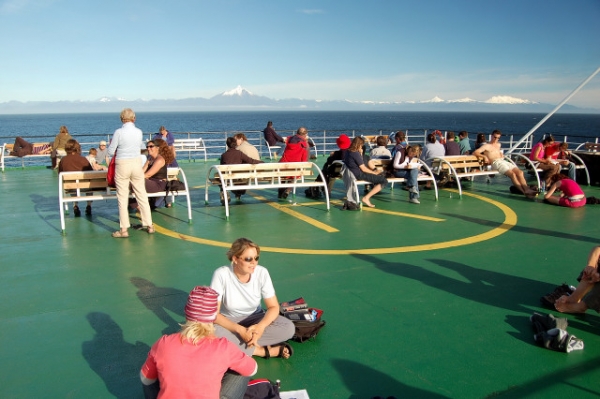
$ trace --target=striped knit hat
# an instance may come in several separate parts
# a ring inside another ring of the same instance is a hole
[[[202,286],[196,286],[190,293],[184,311],[187,320],[205,323],[211,323],[215,321],[217,315],[218,303],[218,293],[210,287]]]

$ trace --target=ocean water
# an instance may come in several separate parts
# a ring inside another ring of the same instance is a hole
[[[539,122],[546,114],[514,113],[413,112],[320,112],[316,111],[276,112],[261,111],[257,112],[192,112],[138,113],[136,125],[148,134],[156,132],[162,124],[177,136],[183,137],[185,132],[207,132],[262,131],[270,119],[278,132],[288,133],[302,126],[307,127],[311,135],[320,136],[325,132],[327,137],[336,137],[341,133],[372,135],[381,132],[387,134],[399,130],[418,131],[438,129],[444,131],[469,131],[473,140],[476,133],[482,132],[488,134],[497,128],[507,135],[523,135]],[[92,113],[82,114],[0,115],[0,142],[12,142],[17,135],[39,141],[55,137],[61,125],[66,125],[72,136],[83,142],[109,138],[121,124],[118,113]],[[565,135],[581,143],[588,138],[600,137],[600,114],[559,114],[554,115],[537,130],[535,136],[539,137],[547,133],[553,134],[560,140]]]

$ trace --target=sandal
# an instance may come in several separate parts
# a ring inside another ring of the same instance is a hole
[[[272,356],[278,358],[283,358],[284,352],[285,348],[286,350],[287,348],[289,356],[288,355],[287,359],[291,358],[293,355],[293,347],[286,342],[277,345],[279,348],[279,352],[277,356]],[[270,352],[270,348],[274,347],[268,345],[264,347],[265,351],[265,354],[264,358],[267,359],[271,358]]]
[[[112,233],[112,237],[115,238],[128,238],[129,236],[128,232],[124,232],[120,230]]]

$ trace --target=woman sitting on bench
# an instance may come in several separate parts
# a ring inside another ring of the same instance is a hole
[[[344,163],[357,180],[364,180],[373,184],[372,189],[362,198],[362,202],[369,207],[376,207],[370,202],[370,198],[381,190],[387,183],[387,179],[376,171],[374,166],[370,160],[363,157],[363,151],[364,139],[358,136],[353,139],[348,151],[345,152]]]

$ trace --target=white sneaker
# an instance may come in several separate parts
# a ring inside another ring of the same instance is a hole
[[[417,187],[413,186],[411,187],[410,187],[408,191],[411,193],[418,194],[418,190]]]
[[[415,204],[420,204],[420,202],[417,198],[413,198],[408,200],[410,201],[408,202]]]

